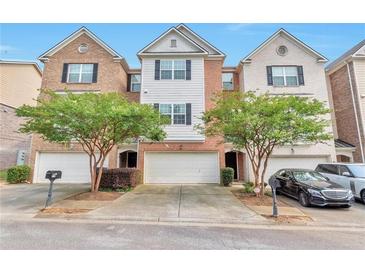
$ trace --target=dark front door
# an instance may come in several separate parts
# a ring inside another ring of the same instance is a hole
[[[137,166],[137,152],[130,151],[126,151],[120,154],[119,168],[136,168]]]
[[[236,152],[227,152],[225,155],[225,161],[226,167],[230,167],[234,169],[234,179],[237,180],[237,173],[238,175],[237,166],[237,156]]]

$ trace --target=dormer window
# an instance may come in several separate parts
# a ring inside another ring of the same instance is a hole
[[[170,42],[170,47],[172,48],[176,48],[177,46],[177,40],[175,39],[171,39]]]

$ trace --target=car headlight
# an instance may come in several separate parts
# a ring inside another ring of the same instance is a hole
[[[308,191],[312,196],[317,197],[322,197],[322,194],[320,193],[321,192],[313,189],[308,189]]]
[[[354,196],[352,191],[350,189],[348,192],[348,197],[351,198]]]

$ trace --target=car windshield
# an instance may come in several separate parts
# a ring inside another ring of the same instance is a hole
[[[365,165],[349,165],[348,167],[351,171],[355,177],[364,178],[365,178]]]
[[[310,171],[293,171],[293,175],[295,179],[301,182],[312,181],[326,181],[326,178],[319,173],[318,172]]]

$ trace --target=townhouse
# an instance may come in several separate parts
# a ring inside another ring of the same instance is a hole
[[[35,105],[42,79],[42,72],[37,63],[26,61],[0,60],[0,145],[0,170],[6,169],[17,164],[19,165],[28,162],[31,145],[31,135],[18,132],[20,125],[24,122],[23,118],[17,117],[15,112],[18,107],[24,104]]]
[[[277,97],[288,93],[300,96],[310,96],[329,103],[324,70],[326,58],[281,28],[235,67],[224,67],[225,54],[182,23],[169,29],[139,51],[137,55],[141,63],[141,69],[131,69],[123,57],[107,45],[93,33],[84,27],[75,32],[39,57],[44,63],[44,70],[42,88],[49,88],[61,93],[66,89],[76,93],[89,92],[117,92],[131,100],[153,105],[161,113],[170,117],[171,124],[166,126],[167,137],[163,142],[151,143],[141,139],[131,144],[118,145],[110,154],[106,166],[111,168],[120,167],[136,167],[143,171],[144,183],[152,184],[163,183],[220,183],[220,168],[227,166],[234,168],[236,180],[251,180],[251,170],[244,151],[237,151],[228,143],[224,144],[220,138],[203,136],[195,127],[200,121],[200,114],[213,106],[212,98],[216,92],[241,92],[253,90],[259,93],[268,91]],[[87,158],[77,144],[61,145],[46,143],[38,136],[34,136],[31,157],[31,165],[34,171],[33,182],[45,182],[44,175],[48,169],[61,169],[64,175],[62,182],[87,182],[89,178]],[[332,162],[335,158],[335,150],[333,141],[328,144],[299,144],[292,146],[278,148],[270,161],[269,174],[283,167],[299,167],[314,168],[318,162]]]
[[[337,59],[327,66],[326,71],[328,86],[330,92],[332,111],[333,109],[333,122],[335,126],[336,148],[337,160],[343,162],[361,162],[365,163],[365,40],[362,41],[349,50]]]

